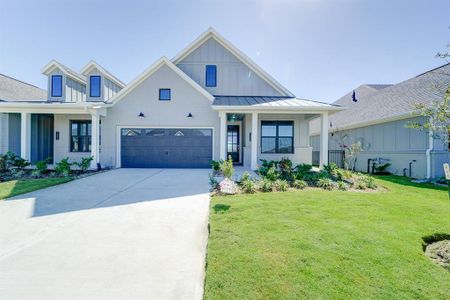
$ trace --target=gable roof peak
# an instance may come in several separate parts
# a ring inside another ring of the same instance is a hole
[[[48,76],[52,70],[53,71],[56,68],[60,70],[67,76],[83,84],[87,84],[84,76],[78,73],[70,68],[66,66],[54,59],[53,59],[40,70],[43,74]]]
[[[283,86],[270,75],[260,67],[252,60],[226,39],[213,28],[209,27],[207,30],[198,37],[190,44],[177,54],[171,61],[172,63],[177,64],[202,45],[210,38],[212,38],[236,57],[243,63],[264,80],[276,90],[281,94],[288,96],[295,97],[290,91]]]
[[[119,86],[120,88],[124,88],[125,87],[125,83],[124,83],[100,65],[95,61],[91,60],[82,68],[81,73],[82,75],[87,76],[88,73],[94,68],[95,68],[109,79]]]

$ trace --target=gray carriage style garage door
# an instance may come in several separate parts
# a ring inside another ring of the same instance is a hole
[[[123,128],[121,131],[121,166],[125,168],[208,168],[212,159],[212,129],[195,129],[191,128],[187,129],[183,128],[176,129],[170,128]]]

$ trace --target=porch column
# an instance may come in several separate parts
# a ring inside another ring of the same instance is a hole
[[[322,168],[323,166],[328,164],[328,129],[329,127],[328,112],[324,112],[321,116],[321,123],[320,144],[320,167]]]
[[[219,158],[223,160],[227,159],[226,156],[226,141],[227,121],[227,116],[226,112],[222,111],[219,112],[220,124],[220,139],[219,148],[220,146]]]
[[[252,119],[251,138],[251,169],[253,170],[257,170],[257,161],[258,163],[257,156],[258,142],[259,138],[258,131],[258,113],[253,111],[252,115]]]
[[[22,112],[21,115],[21,148],[20,146],[21,151],[20,155],[23,159],[30,160],[31,156],[31,133],[30,135],[31,129],[31,114],[29,113]]]
[[[99,124],[99,115],[95,112],[96,113],[91,113],[92,122],[91,133],[91,155],[93,159],[91,163],[91,168],[93,169],[97,169],[97,163],[101,162],[100,161],[99,140],[99,135],[100,131]]]

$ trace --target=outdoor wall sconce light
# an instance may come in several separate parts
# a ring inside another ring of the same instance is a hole
[[[55,136],[56,140],[59,140],[60,132],[58,131],[56,131],[56,138]]]
[[[145,117],[144,113],[142,112],[141,111],[138,115],[138,117],[143,118]]]
[[[189,118],[193,118],[192,112],[191,114],[190,111],[186,117]]]

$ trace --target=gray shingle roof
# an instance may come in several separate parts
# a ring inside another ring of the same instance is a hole
[[[450,87],[450,63],[419,75],[405,81],[370,92],[369,89],[374,85],[364,85],[355,90],[356,94],[357,102],[352,102],[352,91],[334,103],[347,107],[348,109],[334,114],[329,117],[330,122],[332,122],[332,130],[342,128],[355,127],[359,124],[403,116],[414,112],[416,103],[430,104],[434,101],[443,99],[445,92]],[[317,119],[310,123],[310,131],[313,135],[319,132],[319,124]]]
[[[290,108],[294,107],[303,108],[309,108],[336,107],[339,105],[333,105],[312,100],[289,97],[279,96],[215,96],[214,95],[215,99],[212,106],[241,106],[264,107],[285,107]]]
[[[16,79],[0,73],[0,101],[43,101],[47,100],[47,92],[44,90],[35,86]]]

